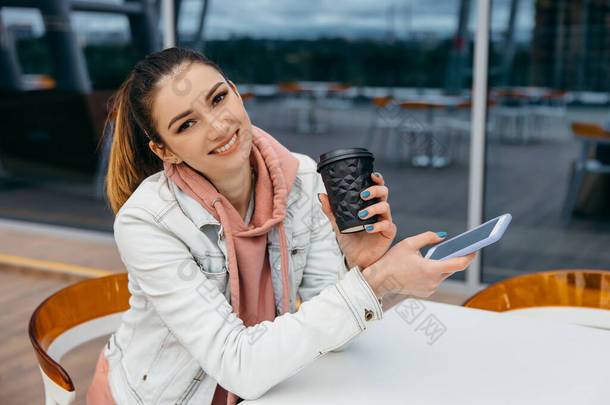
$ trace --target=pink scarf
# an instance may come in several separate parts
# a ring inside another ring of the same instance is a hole
[[[267,248],[267,234],[273,226],[277,225],[280,238],[281,263],[283,290],[282,313],[289,312],[289,296],[288,253],[286,238],[283,226],[287,202],[287,197],[296,176],[298,161],[291,153],[276,140],[260,128],[252,126],[252,148],[250,159],[252,166],[257,173],[257,181],[255,187],[255,207],[248,228],[236,209],[206,178],[184,163],[176,164],[165,163],[164,168],[168,176],[185,192],[195,199],[222,224],[226,240],[229,263],[231,302],[233,310],[246,326],[252,326],[266,320],[273,321],[276,314],[273,288]],[[223,403],[234,405],[238,398],[231,392],[224,402],[225,390],[218,385],[212,404]]]

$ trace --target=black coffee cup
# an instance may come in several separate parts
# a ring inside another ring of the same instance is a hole
[[[341,233],[351,233],[363,231],[366,225],[377,223],[377,214],[364,220],[358,217],[358,212],[367,207],[377,202],[377,198],[364,201],[360,196],[361,191],[375,184],[371,178],[373,170],[374,155],[365,148],[349,148],[334,150],[320,155],[317,170],[321,174],[329,199],[332,211],[335,217],[336,223]]]

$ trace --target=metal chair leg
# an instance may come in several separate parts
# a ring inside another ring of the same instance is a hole
[[[571,219],[573,210],[584,178],[584,174],[586,170],[586,164],[588,157],[588,153],[590,145],[589,141],[582,141],[581,146],[580,157],[574,164],[574,174],[568,190],[568,192],[564,206],[563,219],[563,225],[567,226]]]
[[[579,162],[575,162],[575,168],[573,177],[570,185],[564,206],[563,221],[564,226],[566,226],[570,223],[573,209],[575,205],[584,177],[585,168],[579,168]]]

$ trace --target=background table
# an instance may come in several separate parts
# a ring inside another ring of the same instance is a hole
[[[412,158],[411,163],[415,166],[431,166],[439,168],[444,167],[450,164],[450,158],[441,155],[435,156],[433,148],[435,132],[435,112],[440,109],[450,110],[454,109],[463,103],[468,101],[462,97],[456,96],[438,96],[419,97],[415,99],[400,101],[400,107],[407,110],[425,110],[426,114],[426,127],[424,132],[426,145],[424,154],[420,154]]]
[[[610,331],[530,318],[515,314],[490,312],[438,303],[409,299],[386,312],[383,320],[374,322],[341,353],[328,353],[270,390],[258,400],[241,402],[248,405],[363,404],[554,404],[610,404]]]

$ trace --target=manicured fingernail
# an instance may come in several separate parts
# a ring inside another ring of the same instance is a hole
[[[447,233],[445,232],[436,232],[439,237],[442,238],[446,237],[447,235]]]
[[[370,192],[367,190],[361,193],[362,198],[366,198],[370,196]]]
[[[374,227],[371,225],[369,225],[364,228],[368,231],[372,231]]]
[[[358,214],[359,217],[362,218],[366,217],[368,215],[368,211],[367,210],[363,210],[365,211],[362,211],[359,213]]]
[[[374,172],[374,175],[379,178],[380,176],[381,175],[377,172]]]

